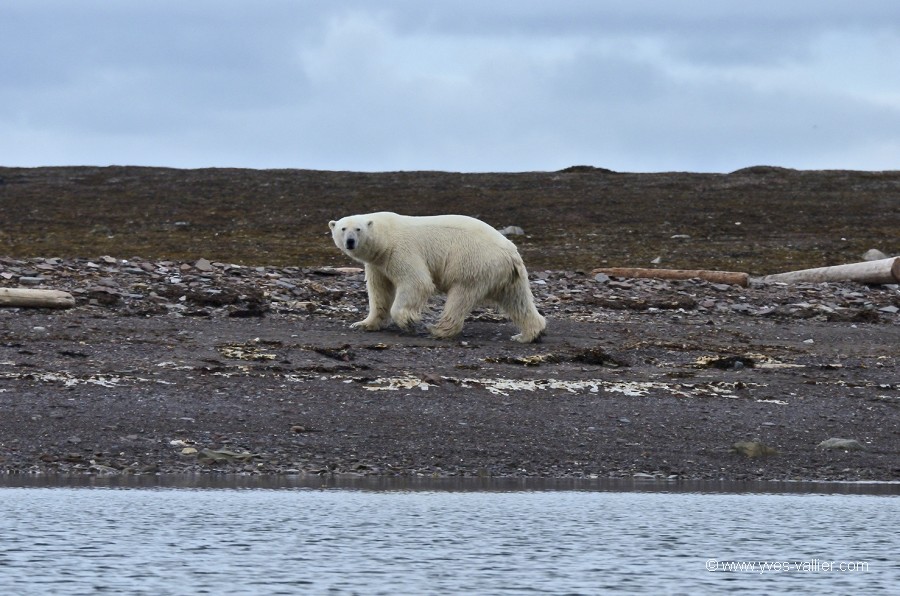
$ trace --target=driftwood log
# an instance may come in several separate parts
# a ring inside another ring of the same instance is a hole
[[[893,284],[900,283],[900,256],[873,261],[795,271],[764,276],[760,281],[767,282],[799,283],[806,282],[814,283],[827,282],[853,281],[869,284]]]
[[[70,308],[75,306],[75,299],[70,293],[62,291],[19,288],[0,288],[0,307],[56,308]]]
[[[710,282],[737,285],[746,287],[749,282],[749,274],[741,272],[734,272],[707,270],[650,269],[646,268],[599,268],[591,271],[591,275],[602,273],[612,277],[643,278],[649,278],[673,280],[682,280],[699,278]]]

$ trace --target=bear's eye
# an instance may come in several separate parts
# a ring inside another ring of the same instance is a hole
[[[357,227],[356,230],[357,232],[361,231],[361,228]]]
[[[346,231],[346,227],[342,227],[341,230],[342,231]]]

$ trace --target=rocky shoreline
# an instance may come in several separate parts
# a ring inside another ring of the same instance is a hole
[[[340,316],[361,311],[366,295],[364,285],[359,283],[362,270],[356,267],[264,267],[212,262],[202,257],[192,262],[156,261],[135,257],[130,259],[104,256],[94,259],[33,258],[29,259],[0,258],[0,283],[5,287],[49,288],[71,292],[80,306],[91,308],[105,307],[121,316],[146,316],[168,314],[188,316],[261,316],[267,312],[305,312]],[[658,279],[612,279],[602,273],[591,277],[583,271],[540,271],[530,273],[534,295],[543,312],[558,316],[586,316],[599,308],[636,311],[655,310],[695,310],[700,313],[728,311],[752,316],[799,319],[819,318],[828,321],[890,323],[898,313],[898,285],[864,285],[851,282],[833,283],[770,284],[756,281],[748,288],[693,279],[681,283]],[[680,290],[689,286],[693,293]]]
[[[531,271],[536,303],[551,325],[543,343],[522,346],[508,340],[513,327],[489,310],[475,311],[458,341],[442,342],[417,333],[351,331],[348,324],[363,317],[367,297],[361,273],[353,268],[250,266],[196,259],[182,261],[104,256],[95,258],[0,258],[0,287],[52,288],[73,293],[77,306],[67,310],[0,308],[0,474],[211,474],[448,477],[646,478],[754,480],[900,480],[900,352],[900,291],[895,285],[869,286],[851,283],[734,286],[707,282],[594,277],[583,271]]]

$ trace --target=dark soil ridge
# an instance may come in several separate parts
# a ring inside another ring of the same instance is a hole
[[[530,269],[575,270],[606,266],[647,266],[658,257],[660,267],[744,271],[756,275],[856,261],[864,251],[874,247],[888,254],[900,254],[900,172],[804,171],[758,166],[726,174],[667,173],[633,174],[580,165],[557,172],[463,174],[443,172],[356,173],[300,170],[178,169],[117,167],[0,168],[0,253],[14,257],[94,257],[105,254],[125,258],[192,260],[202,255],[212,260],[248,265],[309,266],[347,264],[327,237],[327,221],[353,213],[388,210],[414,215],[454,212],[478,217],[497,227],[520,226],[527,234],[514,238]]]

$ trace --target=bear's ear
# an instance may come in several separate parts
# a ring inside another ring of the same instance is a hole
[[[374,223],[374,220],[369,220],[367,223],[367,227],[372,228]]]
[[[333,230],[335,227],[337,222],[335,220],[331,220],[329,223],[329,228]]]

